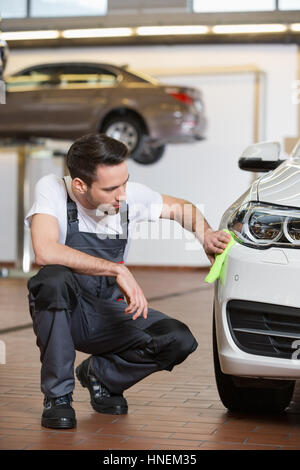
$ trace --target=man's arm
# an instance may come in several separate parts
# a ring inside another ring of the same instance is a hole
[[[66,266],[79,273],[93,275],[99,275],[116,276],[120,271],[120,265],[100,258],[95,257],[59,243],[59,227],[56,217],[46,214],[36,214],[32,216],[31,233],[33,248],[35,255],[35,260],[37,264],[42,266],[51,264],[58,264]]]
[[[214,254],[222,253],[226,247],[230,239],[231,236],[222,231],[213,231],[212,229],[198,208],[190,202],[186,200],[163,194],[162,197],[163,202],[162,211],[160,217],[163,218],[174,220],[181,224],[183,228],[193,233],[202,244],[206,254],[211,262],[212,264],[214,261]]]
[[[99,276],[115,276],[118,284],[125,296],[128,304],[125,313],[132,313],[136,310],[133,320],[142,314],[146,319],[148,311],[148,305],[145,297],[141,289],[128,269],[125,265],[113,262],[93,256],[58,242],[59,238],[59,227],[57,218],[51,215],[38,213],[33,215],[31,226],[31,235],[36,264],[41,266],[57,264],[66,266],[78,273]]]

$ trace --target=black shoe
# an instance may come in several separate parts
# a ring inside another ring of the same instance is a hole
[[[72,395],[71,393],[61,397],[52,398],[45,396],[44,403],[44,408],[41,422],[42,426],[49,428],[62,429],[72,428],[76,427],[76,421],[75,412],[71,405],[72,399]]]
[[[81,363],[76,369],[76,375],[82,386],[88,388],[90,394],[91,400],[91,404],[94,410],[101,413],[114,414],[126,414],[128,410],[127,400],[121,395],[117,395],[110,392],[107,388],[103,386],[95,376],[91,368],[91,357]]]

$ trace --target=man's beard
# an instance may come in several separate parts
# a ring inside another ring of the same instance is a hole
[[[90,195],[89,190],[86,194],[86,198],[89,203],[94,206],[96,211],[97,215],[103,215],[101,214],[108,215],[115,215],[119,213],[120,212],[120,208],[123,202],[123,200],[120,201],[119,206],[120,207],[114,207],[113,204],[109,203],[99,203],[93,200],[93,199]]]
[[[114,207],[111,203],[99,203],[93,200],[90,196],[89,192],[87,192],[86,197],[87,201],[95,208],[97,214],[100,215],[104,214],[107,215],[115,215],[119,213],[120,208],[118,208]]]

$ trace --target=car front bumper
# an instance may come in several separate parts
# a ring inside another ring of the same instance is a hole
[[[220,362],[222,371],[227,374],[239,376],[275,378],[300,378],[300,329],[300,292],[299,283],[300,261],[300,250],[272,248],[262,250],[254,249],[236,243],[231,249],[225,262],[221,278],[215,283],[215,314],[217,339]]]

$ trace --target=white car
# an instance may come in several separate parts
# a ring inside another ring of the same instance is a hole
[[[247,147],[240,160],[240,168],[259,172],[270,171],[256,179],[247,191],[227,209],[222,218],[219,229],[230,229],[236,242],[230,250],[223,266],[220,278],[216,281],[215,286],[213,333],[215,376],[220,397],[225,407],[233,411],[256,412],[281,412],[290,404],[296,380],[300,378],[300,141],[289,158],[285,160],[279,160],[280,144],[275,142],[265,142]]]

